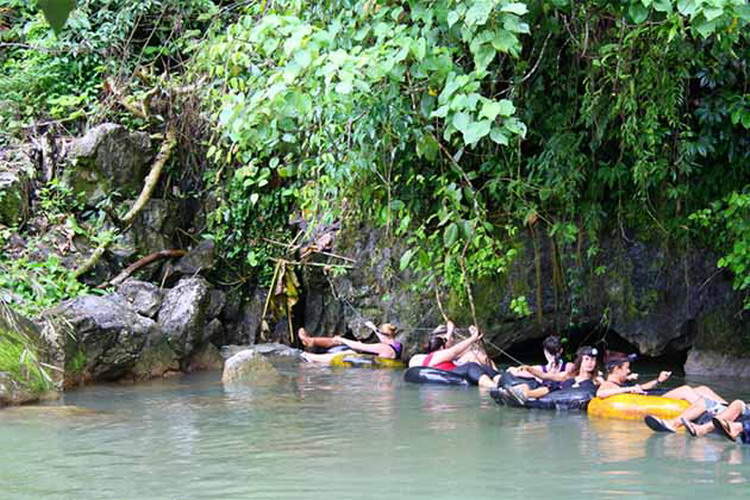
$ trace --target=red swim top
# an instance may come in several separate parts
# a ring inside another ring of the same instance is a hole
[[[431,367],[447,371],[453,371],[457,366],[451,361],[446,361]],[[433,353],[429,353],[425,358],[422,366],[426,367],[430,367],[430,363],[432,359]]]

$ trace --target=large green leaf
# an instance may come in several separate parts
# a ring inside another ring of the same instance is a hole
[[[38,0],[38,5],[42,10],[47,21],[56,33],[60,32],[64,26],[70,14],[76,7],[76,0]]]
[[[447,248],[451,247],[457,240],[459,235],[459,229],[456,223],[450,223],[445,229],[443,234],[444,242],[444,246]]]
[[[491,125],[491,120],[472,121],[466,129],[462,131],[463,133],[464,142],[469,145],[475,144],[481,139],[490,133]]]

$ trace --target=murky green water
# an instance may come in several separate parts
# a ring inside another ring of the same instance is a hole
[[[405,385],[399,372],[331,369],[292,363],[284,368],[284,383],[227,392],[219,382],[219,373],[209,373],[135,386],[97,386],[67,394],[63,403],[80,409],[28,407],[0,411],[0,497],[5,498],[123,499],[336,498],[535,498],[692,497],[719,498],[747,496],[750,477],[750,446],[742,447],[714,437],[692,439],[685,435],[655,435],[639,422],[590,419],[584,415],[502,408],[475,389]],[[739,381],[704,380],[730,396],[749,396],[735,390]]]

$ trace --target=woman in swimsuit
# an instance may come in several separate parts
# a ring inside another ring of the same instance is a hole
[[[518,368],[544,381],[557,383],[553,385],[546,385],[532,390],[527,384],[521,384],[511,387],[508,392],[521,404],[525,404],[527,399],[543,397],[553,390],[576,388],[585,388],[590,389],[592,393],[596,391],[598,373],[597,368],[597,349],[589,346],[583,346],[578,349],[575,361],[569,369],[554,372],[546,371],[536,366],[522,366]]]
[[[554,374],[574,371],[574,363],[570,362],[566,363],[562,357],[563,353],[563,348],[559,336],[555,335],[549,335],[542,343],[544,357],[548,362],[544,365],[534,365],[535,372],[541,371],[546,374]],[[515,377],[528,380],[529,389],[535,389],[541,386],[546,386],[551,390],[559,388],[559,382],[538,377],[526,370],[521,366],[513,367],[509,367],[506,371]]]
[[[474,384],[484,388],[492,388],[496,387],[501,375],[490,366],[473,361],[465,361],[461,364],[457,364],[483,337],[476,326],[472,325],[469,330],[471,336],[452,345],[452,336],[455,326],[450,320],[447,324],[446,334],[433,334],[428,341],[426,348],[427,353],[414,355],[409,362],[410,367],[420,366],[440,369],[461,375]]]
[[[373,354],[381,358],[394,359],[400,359],[403,349],[403,345],[395,339],[399,331],[395,325],[388,323],[384,323],[379,328],[369,321],[364,324],[372,330],[378,338],[379,342],[370,344],[343,338],[339,336],[329,337],[311,337],[304,328],[299,329],[298,335],[304,347],[315,347],[330,348],[336,346],[345,346],[349,348],[334,353],[316,354],[306,352],[302,354],[302,358],[309,362],[328,363],[337,355],[358,353]]]
[[[646,383],[631,385],[626,384],[633,378],[630,368],[630,361],[634,359],[633,355],[628,356],[622,353],[608,352],[605,362],[608,374],[606,380],[602,383],[597,391],[597,397],[604,398],[619,394],[629,393],[642,394],[647,394],[647,391],[666,381],[672,374],[668,371],[661,371],[657,378]],[[685,384],[660,395],[663,397],[684,400],[692,404],[704,398],[726,405],[727,401],[712,390],[706,386],[691,387]]]

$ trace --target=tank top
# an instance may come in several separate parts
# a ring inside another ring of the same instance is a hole
[[[451,361],[446,361],[431,367],[447,371],[451,371],[455,369],[457,365],[456,365]],[[434,353],[429,353],[425,358],[423,362],[422,366],[426,367],[430,367],[430,363],[432,359]]]

